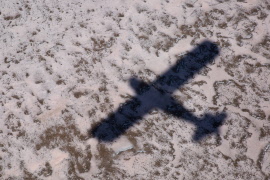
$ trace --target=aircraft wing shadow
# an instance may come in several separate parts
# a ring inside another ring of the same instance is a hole
[[[142,103],[135,97],[121,105],[116,111],[115,113],[109,115],[106,119],[102,120],[102,122],[97,125],[91,130],[90,135],[94,136],[96,138],[101,141],[108,142],[110,142],[116,139],[121,135],[125,133],[126,131],[127,130],[140,120],[146,113],[136,111],[137,107]]]

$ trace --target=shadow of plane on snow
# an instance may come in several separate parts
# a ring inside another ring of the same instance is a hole
[[[150,84],[141,81],[131,77],[130,84],[135,91],[137,95],[120,106],[114,113],[109,115],[106,119],[103,120],[89,131],[89,135],[94,137],[103,142],[112,142],[127,131],[132,126],[139,122],[142,118],[145,115],[155,108],[160,109],[178,118],[182,118],[196,126],[196,131],[193,136],[193,140],[198,141],[210,134],[219,134],[219,129],[226,117],[226,113],[223,112],[216,115],[206,114],[201,119],[195,116],[181,105],[174,99],[171,96],[173,92],[193,78],[195,74],[208,64],[212,62],[219,53],[218,47],[213,43],[209,41],[204,41],[194,49],[183,57],[182,59],[178,60],[176,64]]]

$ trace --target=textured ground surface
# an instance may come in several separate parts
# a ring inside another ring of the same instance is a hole
[[[219,0],[176,0],[128,1],[120,0],[112,1],[68,0],[59,2],[42,0],[24,1],[1,1],[0,8],[0,168],[1,179],[166,179],[270,179],[270,48],[270,4],[265,0],[239,0],[235,1]],[[192,50],[197,44],[206,39],[216,43],[220,50],[220,55],[196,76],[173,94],[184,106],[199,117],[207,113],[215,114],[224,111],[228,114],[219,136],[209,136],[198,143],[191,140],[195,127],[183,120],[175,118],[161,111],[154,111],[150,113],[113,143],[99,143],[95,138],[89,137],[88,130],[117,109],[119,105],[135,94],[129,85],[130,77],[135,76],[146,82],[150,82],[176,62],[178,58],[188,51]]]

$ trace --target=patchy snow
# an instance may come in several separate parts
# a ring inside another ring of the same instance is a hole
[[[270,179],[270,153],[269,149],[270,127],[270,62],[270,37],[269,33],[270,15],[270,3],[266,0],[207,0],[147,0],[117,0],[113,1],[79,0],[54,1],[50,0],[26,1],[9,0],[1,2],[0,15],[0,149],[0,179],[166,179]],[[221,128],[219,136],[210,135],[198,142],[191,140],[197,127],[193,124],[156,109],[150,112],[112,143],[100,142],[89,133],[94,126],[116,111],[121,104],[137,95],[130,85],[130,79],[134,77],[148,83],[152,82],[169,69],[182,57],[207,39],[218,46],[220,53],[215,59],[213,63],[209,64],[185,84],[177,89],[172,95],[176,99],[196,117],[204,117],[205,113],[216,114],[226,111],[227,116]]]

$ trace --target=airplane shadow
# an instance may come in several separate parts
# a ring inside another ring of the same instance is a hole
[[[213,62],[215,57],[218,56],[219,52],[217,45],[209,41],[204,41],[190,52],[186,54],[183,58],[178,60],[176,64],[161,75],[153,82],[150,85],[135,78],[130,78],[130,85],[136,91],[136,96],[122,104],[117,110],[99,123],[90,130],[89,131],[89,136],[95,137],[100,141],[107,142],[111,142],[115,140],[125,133],[128,129],[140,121],[143,117],[145,115],[155,108],[159,109],[178,118],[184,119],[188,122],[193,124],[196,126],[196,130],[193,136],[193,140],[198,142],[199,141],[208,135],[213,134],[219,135],[219,127],[223,124],[226,117],[227,116],[225,112],[216,115],[206,114],[201,118],[194,116],[190,111],[186,109],[176,100],[171,97],[172,93],[190,80],[201,70],[207,65]]]

